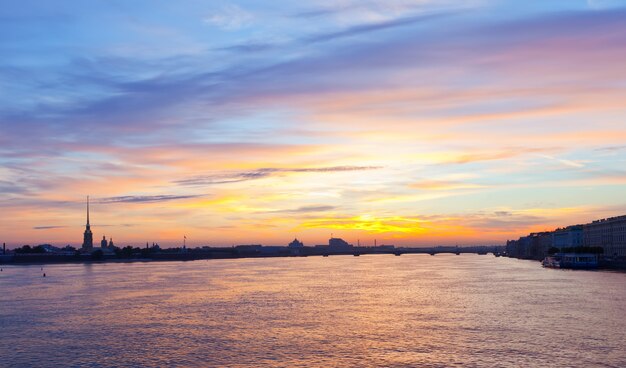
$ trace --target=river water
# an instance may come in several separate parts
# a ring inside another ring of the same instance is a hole
[[[347,256],[218,260],[185,262],[75,264],[35,266],[4,266],[0,276],[0,367],[452,367],[626,367],[626,273],[544,269],[537,262],[473,255],[369,255],[358,257]]]

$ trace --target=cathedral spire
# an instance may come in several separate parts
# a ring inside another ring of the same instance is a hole
[[[90,228],[89,209],[89,196],[87,196],[87,221],[85,230],[84,234],[84,238],[82,247],[84,251],[91,251],[93,248],[93,236],[92,232]]]

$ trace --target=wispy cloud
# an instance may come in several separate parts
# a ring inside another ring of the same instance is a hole
[[[320,172],[324,173],[329,172],[343,172],[356,171],[373,170],[377,170],[382,168],[382,166],[335,166],[331,167],[324,167],[302,168],[296,168],[280,169],[276,169],[282,172]]]
[[[23,194],[28,192],[28,189],[21,185],[18,185],[14,183],[7,181],[1,181],[0,179],[0,195],[7,194]]]
[[[148,195],[144,196],[122,196],[114,197],[100,198],[95,202],[103,204],[118,203],[140,203],[161,202],[178,200],[194,198],[201,197],[201,195]]]
[[[43,230],[56,229],[65,228],[68,226],[47,225],[49,226],[36,226],[32,228],[35,230]]]
[[[587,0],[587,3],[590,8],[597,10],[602,9],[606,9],[616,7],[624,6],[624,2],[620,0]]]
[[[245,43],[235,44],[228,46],[218,48],[215,50],[222,51],[229,51],[245,53],[250,53],[270,50],[275,48],[278,46],[272,43],[266,42],[247,42]]]
[[[319,205],[317,206],[303,206],[298,208],[292,209],[286,209],[260,212],[263,213],[290,214],[309,213],[321,212],[330,211],[337,209],[337,206],[323,205]]]
[[[619,151],[626,150],[626,145],[621,145],[623,146],[615,146],[601,147],[596,149],[596,151],[605,151],[614,152]]]
[[[565,166],[575,168],[582,168],[586,166],[583,163],[566,159],[558,158],[551,155],[544,154],[540,154],[539,156],[547,159],[555,161]]]
[[[309,43],[326,42],[346,37],[355,36],[363,34],[406,26],[450,16],[457,13],[449,12],[439,12],[441,13],[422,14],[396,19],[378,22],[377,23],[357,25],[343,30],[313,35],[303,38],[301,42]]]
[[[333,166],[331,167],[292,168],[262,168],[253,171],[243,172],[217,173],[213,175],[196,176],[191,178],[183,179],[174,181],[174,183],[191,186],[204,185],[223,184],[234,183],[265,178],[274,175],[284,173],[323,173],[344,172],[370,170],[375,170],[383,168],[378,166]]]
[[[240,29],[249,26],[255,18],[252,13],[235,4],[226,4],[219,9],[206,16],[203,20],[205,23],[213,25],[223,30],[232,31]]]
[[[477,184],[461,182],[457,181],[435,180],[424,180],[416,182],[410,184],[409,187],[416,189],[425,190],[450,190],[471,189],[475,189],[486,188],[486,185]]]

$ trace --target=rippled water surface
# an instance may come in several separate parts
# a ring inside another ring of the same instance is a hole
[[[412,367],[530,367],[626,367],[626,273],[542,269],[537,262],[473,255],[402,255],[360,256],[219,260],[187,262],[76,264],[38,266],[4,266],[0,276],[0,366],[5,367]]]

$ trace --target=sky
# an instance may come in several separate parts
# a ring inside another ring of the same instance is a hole
[[[81,245],[85,221],[85,199],[91,197],[91,223],[95,240],[112,237],[116,245],[158,243],[165,247],[180,246],[185,235],[189,246],[250,244],[285,245],[296,237],[308,245],[325,244],[332,235],[360,245],[389,244],[408,246],[498,244],[523,235],[626,213],[626,0],[550,1],[486,0],[356,0],[272,1],[60,0],[52,2],[0,0],[0,241],[11,247],[27,244]]]

